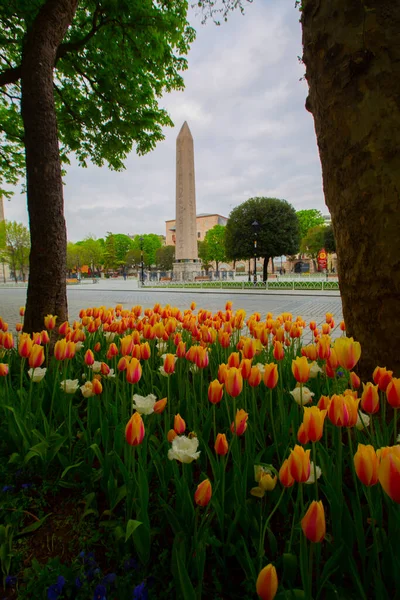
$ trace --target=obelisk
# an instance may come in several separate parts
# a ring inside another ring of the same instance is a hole
[[[174,278],[188,281],[193,280],[195,276],[201,269],[201,263],[198,258],[197,239],[196,212],[195,179],[194,156],[194,146],[193,139],[186,120],[177,136],[176,145],[176,239],[174,273]]]

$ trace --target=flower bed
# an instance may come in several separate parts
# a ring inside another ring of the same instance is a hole
[[[0,557],[5,597],[25,599],[45,598],[136,598],[233,599],[258,597],[266,599],[394,598],[400,587],[399,552],[400,448],[397,444],[397,410],[400,403],[400,381],[384,368],[376,368],[372,381],[362,385],[353,370],[360,358],[360,345],[344,335],[332,342],[329,334],[335,323],[330,313],[320,328],[288,313],[247,316],[229,304],[215,314],[192,306],[183,313],[174,307],[93,308],[81,310],[79,322],[58,324],[50,314],[41,333],[14,336],[0,318],[0,386],[2,503],[0,509]],[[305,346],[302,341],[305,326],[313,332],[314,342]],[[56,342],[50,353],[50,337]]]

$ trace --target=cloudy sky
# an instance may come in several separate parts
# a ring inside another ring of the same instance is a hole
[[[245,15],[232,13],[227,23],[217,27],[211,23],[201,26],[200,17],[191,12],[190,20],[198,33],[189,55],[189,68],[184,74],[186,89],[165,96],[160,103],[170,112],[175,127],[165,129],[166,138],[153,152],[143,157],[130,154],[123,173],[112,172],[107,167],[82,169],[73,161],[65,179],[64,198],[69,241],[77,241],[89,235],[101,238],[108,231],[131,234],[142,233],[165,234],[165,221],[175,218],[175,140],[184,121],[188,122],[194,139],[196,180],[197,213],[217,213],[227,216],[234,207],[251,197],[267,196],[285,199],[297,209],[316,208],[326,214],[322,188],[321,171],[312,117],[304,108],[308,85],[301,80],[305,69],[296,58],[302,54],[299,14],[294,7],[294,0],[256,0],[247,6]],[[5,201],[5,218],[28,224],[25,196],[17,192],[11,202]]]

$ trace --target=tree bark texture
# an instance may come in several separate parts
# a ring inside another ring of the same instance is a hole
[[[306,107],[313,114],[322,168],[325,199],[331,213],[337,248],[339,281],[347,333],[360,341],[362,347],[361,374],[369,378],[377,365],[392,369],[395,376],[400,377],[400,81],[400,3],[392,0],[304,0],[302,14],[304,60],[309,90]]]
[[[43,318],[47,314],[56,314],[61,322],[67,318],[66,275],[66,229],[64,216],[63,191],[57,124],[53,91],[53,72],[57,49],[63,39],[76,11],[78,0],[48,0],[41,9],[27,34],[26,44],[23,51],[21,84],[22,94],[21,107],[24,129],[26,155],[27,195],[31,240],[30,269],[24,325],[24,330],[29,332],[42,330],[44,326]]]

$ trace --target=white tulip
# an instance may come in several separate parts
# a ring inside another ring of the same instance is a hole
[[[318,373],[322,372],[322,370],[314,360],[311,364],[310,362],[310,370],[309,377],[312,378],[316,378],[318,374]]]
[[[94,361],[94,363],[88,367],[92,369],[94,373],[99,373],[101,370],[101,362],[99,361]]]
[[[197,437],[189,438],[186,436],[178,436],[174,438],[172,444],[172,448],[168,452],[168,456],[169,460],[177,460],[183,463],[189,464],[195,460],[200,456],[200,451],[197,451],[198,446],[199,442]]]
[[[91,382],[89,381],[87,381],[84,385],[80,387],[82,393],[85,398],[87,398],[91,397],[95,395],[93,391],[93,387]]]
[[[42,368],[38,367],[34,369],[32,369],[32,368],[28,370],[28,374],[30,378],[31,378],[33,382],[40,382],[46,374],[47,368]]]
[[[370,423],[370,416],[360,411],[359,412],[357,418],[356,427],[358,430],[362,430],[366,427],[368,427]]]
[[[78,379],[70,380],[72,379],[68,379],[60,382],[60,386],[63,391],[68,394],[74,394],[77,390],[79,387],[79,381]]]
[[[132,409],[137,411],[139,414],[148,415],[154,413],[154,405],[157,399],[155,395],[150,394],[145,397],[135,394],[132,400]]]
[[[315,475],[314,468],[314,464],[311,460],[310,465],[310,475],[308,479],[305,483],[307,484],[311,484],[315,483]],[[322,471],[320,467],[318,466],[316,466],[316,472],[317,480],[321,477]]]
[[[300,405],[304,405],[310,402],[312,398],[314,395],[314,393],[310,391],[307,387],[303,386],[302,389],[302,394],[301,392],[301,388],[297,387],[289,393],[293,396],[293,397],[296,403]]]

